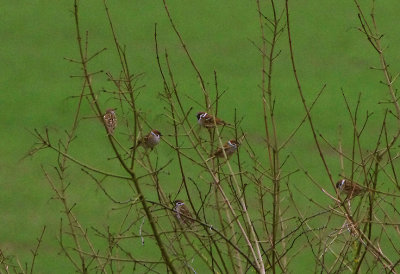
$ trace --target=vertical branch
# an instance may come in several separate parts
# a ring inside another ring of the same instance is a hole
[[[291,34],[290,26],[289,7],[289,3],[288,5],[289,0],[285,0],[285,7],[287,23],[288,42],[289,44],[290,57],[292,66],[292,70],[294,75],[297,86],[298,91],[309,122],[311,129],[314,141],[319,153],[320,157],[322,161],[326,172],[331,182],[333,189],[335,186],[332,176],[318,140],[316,132],[312,118],[306,103],[302,88],[297,73],[293,50]]]
[[[134,96],[134,90],[131,83],[131,75],[129,69],[128,63],[126,57],[125,51],[122,51],[120,45],[118,41],[109,10],[105,0],[103,2],[107,16],[108,21],[110,26],[114,41],[116,50],[118,54],[121,66],[124,76],[125,80],[124,82],[129,92],[131,107],[133,111],[134,124],[133,141],[134,146],[137,142],[139,116],[136,108],[136,104]],[[132,158],[130,166],[130,169],[134,170],[135,158],[136,149],[133,149]]]
[[[259,18],[259,25],[262,44],[260,49],[261,53],[262,66],[261,73],[261,83],[263,110],[264,125],[269,162],[273,186],[272,195],[273,199],[272,204],[272,233],[271,237],[267,236],[271,240],[272,249],[271,268],[275,274],[277,263],[283,272],[286,268],[278,261],[279,255],[276,248],[276,242],[278,238],[278,227],[281,220],[280,197],[280,165],[278,139],[274,111],[274,106],[275,102],[272,95],[273,91],[272,86],[274,62],[280,52],[276,53],[276,47],[279,33],[284,29],[279,28],[280,19],[277,15],[277,12],[274,0],[270,0],[272,14],[272,18],[263,15],[259,0],[257,0],[257,7]],[[262,185],[260,183],[260,200],[263,223],[266,232],[268,231],[266,221],[264,217],[265,214]],[[264,19],[266,24],[270,25],[271,39],[267,40],[264,28]],[[270,47],[267,51],[267,41]]]
[[[164,260],[169,270],[173,273],[177,273],[177,271],[171,260],[169,255],[158,231],[157,226],[154,219],[140,186],[135,174],[131,168],[127,165],[120,154],[117,149],[112,135],[108,135],[108,140],[114,151],[116,156],[123,168],[129,175],[139,197],[142,206],[148,219],[155,238]],[[74,13],[76,28],[76,32],[79,50],[81,61],[82,68],[86,79],[89,84],[89,75],[87,65],[87,61],[83,52],[81,40],[79,21],[78,8],[77,0],[75,0],[74,5]],[[102,112],[101,113],[100,107],[96,99],[93,88],[90,83],[88,86],[94,105],[98,115],[100,116]],[[105,123],[104,125],[105,129],[107,130]],[[130,78],[128,74],[128,80]],[[126,59],[124,62],[126,63]]]
[[[207,111],[210,112],[211,108],[211,101],[205,85],[205,83],[201,74],[199,70],[195,64],[193,59],[186,46],[181,35],[178,30],[171,16],[167,5],[166,0],[163,0],[164,6],[164,8],[166,12],[172,27],[178,37],[183,49],[187,56],[199,79],[201,86],[203,94],[204,94],[206,107],[207,107]]]
[[[357,0],[353,0],[356,6],[358,11],[358,17],[360,21],[361,27],[359,30],[365,34],[367,39],[378,54],[380,63],[380,70],[384,73],[385,84],[387,85],[389,94],[391,98],[391,101],[396,111],[397,117],[398,127],[396,132],[392,138],[388,147],[392,147],[399,137],[400,135],[400,105],[393,85],[397,78],[392,79],[391,75],[388,69],[389,67],[386,60],[384,53],[384,49],[382,48],[381,41],[383,35],[380,35],[377,26],[373,7],[371,14],[372,27],[368,22]],[[383,154],[387,152],[385,150],[379,153]]]
[[[31,265],[30,269],[30,273],[32,274],[34,269],[35,261],[35,260],[38,255],[38,251],[40,246],[42,242],[43,237],[46,229],[46,226],[44,226],[40,236],[38,239],[38,242],[34,251],[32,252],[33,256]]]

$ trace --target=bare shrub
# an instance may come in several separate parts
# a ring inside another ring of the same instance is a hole
[[[69,60],[79,66],[82,72],[82,89],[76,98],[78,103],[72,125],[63,138],[55,140],[50,131],[35,131],[37,143],[32,153],[45,149],[52,151],[58,156],[53,170],[41,168],[63,209],[58,238],[62,252],[77,272],[121,272],[125,269],[147,272],[199,272],[244,273],[250,271],[293,272],[299,256],[306,253],[315,263],[309,267],[316,272],[366,271],[397,272],[399,261],[398,196],[399,184],[397,177],[398,141],[400,134],[400,109],[394,84],[399,74],[393,75],[389,69],[373,9],[368,16],[355,0],[360,25],[359,29],[376,53],[380,66],[372,69],[383,75],[383,86],[388,92],[387,110],[375,136],[365,136],[366,129],[370,126],[370,112],[363,116],[359,113],[361,98],[355,104],[351,104],[343,91],[344,108],[353,127],[350,152],[342,148],[342,139],[337,145],[317,130],[315,122],[319,117],[311,111],[325,89],[324,83],[308,104],[295,61],[295,42],[292,38],[289,3],[255,1],[259,19],[260,40],[251,41],[260,54],[261,64],[259,90],[262,96],[263,146],[255,146],[246,134],[242,114],[235,111],[234,117],[226,117],[218,110],[226,92],[220,90],[217,71],[213,72],[213,79],[205,79],[197,65],[176,24],[165,0],[163,4],[171,25],[200,86],[202,100],[198,100],[181,90],[167,49],[159,46],[157,24],[154,29],[155,55],[164,89],[160,94],[163,116],[171,131],[161,133],[161,144],[156,141],[159,127],[146,119],[146,105],[138,105],[141,87],[141,74],[130,67],[127,56],[129,48],[120,44],[107,2],[104,4],[121,71],[116,74],[107,70],[91,72],[90,63],[105,50],[89,53],[89,35],[81,25],[78,1],[73,5],[79,58]],[[304,116],[298,118],[298,125],[286,136],[279,135],[275,109],[275,100],[273,84],[275,65],[279,60],[282,49],[289,51],[291,66],[286,71],[294,76]],[[95,184],[111,208],[116,209],[112,224],[104,227],[85,226],[74,210],[75,202],[68,196],[69,186],[75,182],[70,176],[69,166],[79,167],[81,174]],[[109,167],[98,167],[79,157],[79,151],[71,152],[71,146],[84,116],[81,110],[86,107],[91,110],[91,116],[103,124],[108,149],[114,153]],[[314,179],[298,158],[286,148],[303,126],[309,131],[321,161],[320,171],[325,173],[327,184]],[[303,182],[311,183],[317,192],[326,200],[322,203],[303,191],[291,178],[293,174],[302,172]],[[95,77],[105,77],[114,86],[100,94],[95,87]],[[340,177],[333,173],[327,159],[332,152],[341,165]],[[160,145],[170,148],[170,160],[160,159],[157,149]],[[375,138],[375,147],[364,147],[363,138]],[[173,173],[178,185],[166,176]],[[198,111],[204,112],[196,117],[202,120],[200,126],[195,117]],[[113,191],[120,187],[125,189],[124,193]],[[288,160],[297,167],[288,166]],[[2,266],[6,265],[3,255]],[[395,128],[387,126],[395,123]],[[345,183],[350,185],[344,190]]]

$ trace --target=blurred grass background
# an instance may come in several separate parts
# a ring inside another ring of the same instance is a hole
[[[51,199],[53,194],[40,168],[41,163],[48,169],[56,158],[55,154],[46,152],[21,160],[35,141],[29,131],[48,127],[55,138],[62,137],[63,131],[71,126],[77,101],[67,97],[79,94],[82,80],[69,76],[81,74],[79,67],[62,58],[78,58],[72,1],[4,1],[0,5],[0,58],[2,66],[0,77],[0,103],[2,111],[0,158],[0,248],[7,254],[16,255],[21,262],[30,261],[30,254],[44,225],[47,229],[37,262],[37,271],[44,273],[70,273],[71,267],[64,257],[57,255],[60,249],[56,240],[60,217],[60,203]],[[352,104],[362,92],[361,114],[367,110],[375,112],[366,135],[373,137],[365,141],[367,146],[375,143],[374,134],[379,128],[384,107],[376,102],[388,98],[386,87],[378,82],[383,78],[379,71],[370,70],[369,66],[379,66],[377,56],[365,38],[357,29],[359,24],[355,7],[351,1],[290,1],[292,36],[298,71],[309,103],[325,83],[326,89],[313,111],[317,130],[335,144],[338,139],[338,128],[342,125],[346,150],[351,147],[351,126],[341,93],[341,87]],[[261,61],[258,51],[250,41],[260,42],[257,9],[254,1],[168,1],[170,11],[195,61],[209,86],[213,90],[213,71],[217,71],[220,90],[228,90],[221,103],[219,113],[224,120],[232,121],[235,107],[240,116],[244,116],[243,127],[255,147],[263,145],[261,93],[259,87],[261,76]],[[158,23],[159,48],[168,50],[180,91],[197,99],[201,98],[200,86],[170,25],[161,1],[108,1],[109,6],[120,43],[126,45],[131,69],[136,73],[144,73],[141,83],[145,85],[138,103],[153,125],[162,121],[163,105],[158,95],[163,88],[156,62],[154,47],[154,24]],[[282,53],[275,65],[273,85],[279,136],[282,141],[297,125],[304,112],[293,80],[285,32],[277,44]],[[107,51],[89,65],[93,72],[102,69],[116,74],[120,71],[102,1],[80,2],[82,30],[89,31],[89,48],[92,53],[105,47]],[[71,199],[78,202],[76,212],[87,226],[103,226],[108,219],[105,205],[107,201],[90,180],[72,168],[70,179],[80,178],[70,186]],[[111,152],[107,146],[102,126],[95,120],[82,122],[72,153],[79,151],[79,157],[92,165],[108,165],[104,155],[110,156]],[[378,27],[385,35],[384,42],[388,47],[386,53],[392,71],[397,72],[399,68],[400,27],[397,23],[400,6],[396,0],[389,0],[376,6]],[[294,154],[312,175],[329,189],[329,184],[306,124],[290,144],[286,152]],[[314,196],[322,195],[300,175],[295,185]],[[328,161],[335,177],[340,171],[338,157],[332,152]],[[98,90],[111,87],[102,73],[93,79]],[[166,123],[158,126],[162,132],[171,133]],[[172,152],[167,148],[157,150],[162,156]],[[103,101],[104,109],[117,102]],[[287,170],[296,168],[293,160]],[[298,263],[300,271],[306,264]]]

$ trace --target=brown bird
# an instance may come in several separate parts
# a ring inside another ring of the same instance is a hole
[[[103,117],[103,119],[107,129],[107,131],[109,135],[113,135],[115,129],[117,125],[117,119],[116,114],[114,109],[107,109],[105,114]]]
[[[198,112],[196,116],[197,116],[198,122],[199,125],[206,128],[215,128],[215,125],[231,125],[224,121],[205,112]]]
[[[149,149],[153,150],[155,146],[159,144],[162,135],[160,131],[154,129],[150,131],[150,133],[145,136],[138,141],[136,146],[132,147],[131,149],[135,148],[135,150],[138,146],[142,146],[146,149],[151,148]]]
[[[229,158],[236,152],[240,144],[235,140],[233,139],[231,140],[230,140],[226,143],[220,148],[215,152],[214,151],[213,157],[224,158],[224,152],[225,150],[226,157]]]
[[[341,179],[343,180],[339,180],[336,184],[336,188],[341,192],[347,195],[350,199],[356,196],[364,194],[364,193],[368,190],[355,182],[347,179]]]
[[[189,210],[188,208],[182,200],[176,200],[175,203],[174,209],[175,215],[178,220],[181,224],[186,224],[184,225],[190,226],[194,221],[192,215]]]

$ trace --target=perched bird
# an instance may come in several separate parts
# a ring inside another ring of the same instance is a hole
[[[142,146],[146,149],[150,148],[152,151],[154,147],[159,144],[162,135],[160,131],[154,129],[152,130],[151,130],[149,134],[148,134],[142,138],[137,142],[136,146],[132,147],[133,148],[137,148],[138,146]]]
[[[205,112],[198,112],[196,116],[197,116],[198,122],[199,125],[206,128],[214,128],[216,124],[217,125],[231,125],[224,121]]]
[[[105,114],[103,117],[103,119],[107,129],[107,131],[109,135],[113,135],[115,129],[117,125],[117,119],[116,114],[114,109],[107,109]]]
[[[181,200],[176,200],[175,203],[174,209],[175,215],[178,220],[181,224],[184,224],[190,226],[194,221],[192,215],[189,210],[186,206],[184,202]]]
[[[367,189],[361,186],[355,182],[347,179],[341,179],[343,180],[339,180],[336,184],[336,188],[341,192],[345,194],[350,198],[352,198],[356,196],[364,194],[367,190]]]
[[[213,157],[223,158],[224,156],[224,150],[227,157],[228,158],[230,158],[237,150],[240,144],[235,140],[231,139],[233,140],[230,140],[215,152],[214,151]]]

